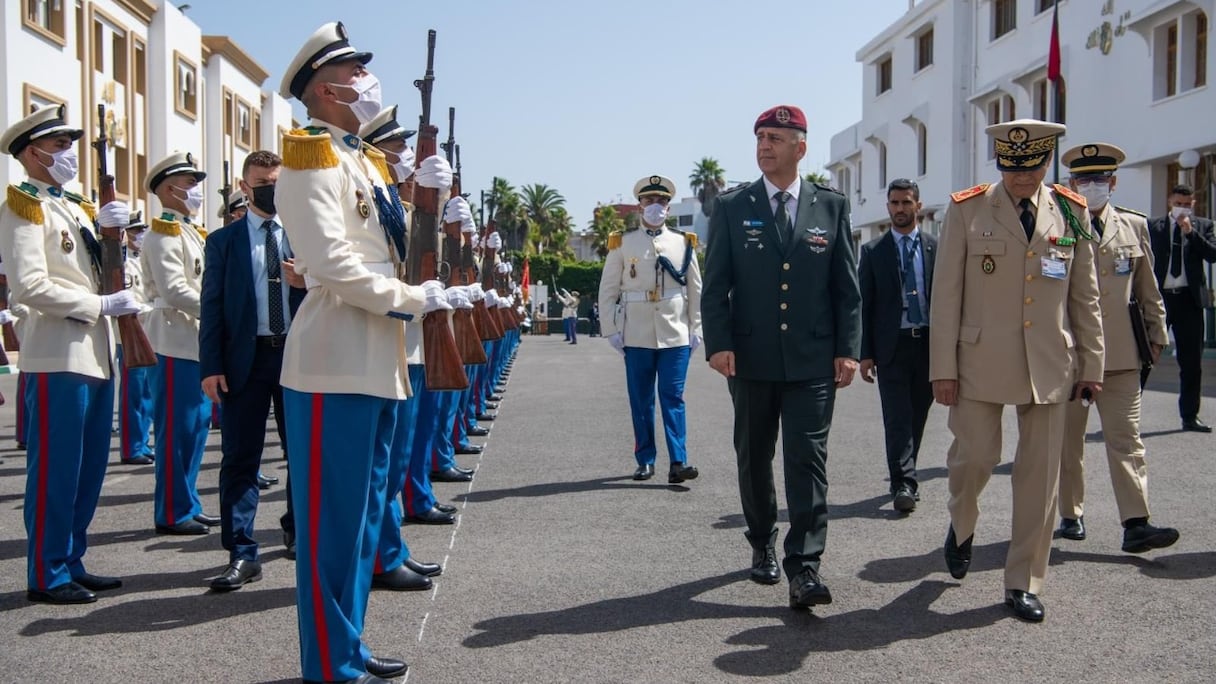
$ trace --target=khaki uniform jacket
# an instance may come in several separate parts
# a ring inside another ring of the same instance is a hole
[[[101,315],[100,283],[82,236],[82,227],[99,238],[91,217],[76,203],[63,196],[57,187],[53,196],[50,185],[28,179],[22,187],[27,191],[15,199],[23,208],[10,207],[11,200],[0,208],[0,259],[5,265],[13,301],[21,304],[13,307],[21,322],[18,333],[21,344],[17,367],[23,372],[38,373],[69,372],[95,378],[110,379],[114,366],[114,335],[108,318]],[[33,213],[42,213],[41,222],[30,220]],[[10,187],[10,197],[23,191]]]
[[[419,317],[425,304],[422,289],[397,280],[389,244],[380,223],[375,203],[375,186],[387,194],[384,175],[365,155],[357,136],[316,119],[306,133],[294,132],[284,137],[284,166],[276,186],[276,205],[309,291],[293,319],[285,348],[281,385],[305,393],[349,393],[401,400],[410,397],[405,348],[405,329],[400,319],[386,315],[391,312]]]
[[[1057,203],[1064,200],[1044,185],[1039,188],[1034,202],[1037,208],[1035,233],[1028,244],[1014,201],[999,182],[966,199],[956,199],[948,208],[936,258],[930,314],[930,380],[959,380],[959,397],[975,401],[1017,405],[1067,402],[1075,380],[1101,382],[1103,375],[1103,343],[1093,242],[1079,237],[1074,246],[1054,246],[1050,238],[1074,237]],[[1047,277],[1043,272],[1044,259],[1059,259],[1067,265],[1062,279]],[[1082,203],[1068,205],[1084,229],[1089,230],[1089,216]]]
[[[188,221],[186,217],[174,211],[165,211],[160,218],[152,220],[152,226],[145,238],[141,254],[142,270],[145,293],[152,310],[147,316],[146,331],[155,352],[162,356],[198,362],[199,354],[198,339],[202,277],[205,263],[204,252],[205,232]]]
[[[619,247],[610,250],[604,263],[599,290],[599,308],[610,315],[601,316],[601,334],[606,337],[621,332],[625,346],[654,349],[663,349],[689,345],[691,336],[702,336],[700,308],[702,283],[698,262],[694,252],[685,275],[687,286],[681,286],[666,270],[659,267],[657,259],[664,255],[677,270],[683,265],[686,250],[694,250],[694,244],[684,233],[664,228],[653,238],[641,228],[623,233]]]
[[[1128,303],[1133,293],[1139,302],[1150,342],[1164,347],[1168,344],[1163,301],[1157,286],[1146,218],[1136,213],[1117,209],[1108,203],[1099,214],[1105,230],[1098,246],[1097,265],[1105,351],[1105,372],[1141,369],[1141,361],[1132,329]],[[1120,268],[1123,259],[1128,259],[1129,274]]]

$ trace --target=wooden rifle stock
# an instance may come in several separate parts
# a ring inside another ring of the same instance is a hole
[[[433,312],[422,317],[425,374],[427,388],[434,391],[466,389],[469,384],[447,312]],[[415,210],[413,214],[406,269],[406,281],[414,285],[440,278],[438,271],[438,228],[439,194],[437,189],[424,187],[416,183],[414,194]],[[431,124],[431,99],[434,77],[435,30],[429,30],[428,35],[427,68],[423,79],[414,80],[420,91],[422,103],[416,157],[416,168],[426,159],[436,154],[438,129]]]
[[[19,342],[15,332],[14,326],[11,322],[3,325],[2,329],[3,349],[9,352],[20,352],[20,347]],[[0,308],[5,309],[9,309],[8,296],[9,291],[6,275],[0,275]],[[8,365],[8,361],[5,360],[3,365]]]
[[[115,227],[100,227],[101,263],[101,294],[112,294],[127,288],[122,245],[125,226]],[[135,314],[128,314],[115,318],[123,351],[123,363],[126,368],[133,368],[155,366],[157,362],[155,353],[145,332]],[[98,116],[100,135],[92,145],[97,149],[99,178],[98,195],[99,206],[103,206],[115,200],[115,178],[107,173],[107,152],[108,140],[105,128],[105,105],[98,104]]]
[[[496,232],[495,222],[492,217],[482,237],[482,252],[481,275],[483,290],[487,291],[495,288],[494,273],[496,250],[485,246],[489,236]],[[500,317],[483,301],[478,303],[485,312],[484,317],[479,319],[479,323],[484,319],[483,339],[498,340],[502,338],[504,333]]]
[[[472,309],[456,309],[453,313],[453,329],[455,341],[462,360],[466,365],[475,365],[487,363],[487,359],[477,327]],[[462,269],[453,268],[453,261],[461,255],[463,237],[460,222],[445,222],[443,226],[444,238],[443,251],[450,285],[462,284]],[[449,107],[449,138],[444,148],[449,164],[453,164],[454,156],[457,149],[454,138],[455,107]],[[457,158],[454,165],[455,170],[451,191],[451,198],[461,197],[459,162]]]

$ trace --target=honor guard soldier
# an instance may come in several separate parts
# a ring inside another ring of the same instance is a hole
[[[247,197],[241,190],[237,190],[230,195],[226,206],[221,206],[217,213],[217,218],[223,221],[227,217],[229,221],[236,222],[246,217],[248,210],[249,202]]]
[[[155,404],[154,397],[155,369],[151,367],[128,368],[125,364],[121,364],[123,349],[119,343],[118,352],[121,367],[119,419],[120,451],[120,463],[134,465],[149,465],[154,463],[154,452],[148,445],[149,435],[153,424]],[[141,255],[143,242],[147,234],[148,226],[141,211],[131,213],[126,230],[126,258],[124,266],[128,290],[132,292],[141,307],[140,322],[147,327],[147,313],[152,310],[147,303],[143,280]]]
[[[204,252],[205,230],[194,222],[204,200],[201,183],[207,174],[198,170],[191,153],[181,152],[170,155],[151,168],[145,181],[146,189],[160,200],[164,213],[154,219],[142,253],[144,283],[153,309],[148,315],[148,336],[157,355],[157,372],[155,430],[155,526],[158,534],[201,535],[220,522],[220,517],[204,514],[196,484],[206,442],[212,406],[201,388],[198,339],[201,289],[205,260]]]
[[[698,477],[698,469],[687,464],[685,403],[683,395],[689,359],[701,341],[700,303],[702,282],[696,255],[697,235],[665,227],[669,204],[676,190],[673,180],[655,174],[639,180],[633,188],[642,210],[641,227],[610,235],[599,288],[599,309],[615,313],[602,322],[603,337],[623,354],[634,435],[635,481],[652,478],[657,454],[655,435],[655,404],[656,382],[670,464],[668,482],[678,483]]]
[[[1163,301],[1155,280],[1146,215],[1109,203],[1117,183],[1116,170],[1126,157],[1121,148],[1105,143],[1088,143],[1066,150],[1060,159],[1071,171],[1070,185],[1086,199],[1091,218],[1091,232],[1098,246],[1097,263],[1105,356],[1102,392],[1092,401],[1097,405],[1116,503],[1124,529],[1122,551],[1136,553],[1171,546],[1179,537],[1178,530],[1149,525],[1146,452],[1139,432],[1141,399],[1140,374],[1142,366],[1154,364],[1168,341]],[[1088,402],[1068,402],[1059,484],[1060,531],[1063,538],[1082,541],[1086,536],[1083,514],[1085,430],[1089,413]],[[1136,317],[1130,307],[1137,307]]]
[[[930,307],[930,376],[936,401],[950,408],[948,424],[955,438],[947,455],[951,519],[944,550],[948,570],[956,580],[967,575],[982,490],[1001,459],[1001,420],[1005,405],[1016,405],[1019,434],[1013,469],[1012,537],[1005,565],[1005,602],[1022,620],[1041,621],[1045,613],[1038,597],[1046,573],[1054,523],[1066,405],[1072,395],[1100,392],[1103,375],[1103,347],[1093,243],[1084,198],[1063,186],[1042,184],[1063,125],[1024,119],[989,126],[985,131],[993,139],[1001,182],[954,193],[939,242]]]
[[[292,493],[297,524],[297,610],[304,680],[378,682],[406,673],[404,661],[375,658],[360,640],[385,508],[389,452],[400,401],[410,397],[402,322],[427,312],[450,309],[442,283],[433,280],[414,287],[396,278],[397,239],[404,220],[400,205],[393,206],[382,169],[368,156],[358,132],[382,111],[379,81],[365,68],[373,54],[354,49],[341,22],[321,26],[295,55],[281,82],[280,95],[302,101],[312,122],[308,128],[289,132],[282,140],[284,169],[276,186],[276,204],[309,289],[288,333],[282,375],[287,422],[289,469],[299,477]]]
[[[130,210],[118,200],[98,209],[78,194],[65,191],[63,186],[76,178],[78,166],[75,144],[84,132],[67,124],[63,106],[44,107],[16,123],[0,136],[0,150],[20,161],[28,176],[24,182],[7,188],[7,199],[0,211],[0,254],[14,298],[31,312],[24,324],[19,369],[27,379],[24,401],[29,419],[24,518],[27,535],[27,597],[32,601],[59,604],[87,603],[97,600],[93,592],[121,587],[121,580],[87,573],[82,560],[87,547],[87,530],[96,509],[108,459],[113,412],[115,355],[112,328],[107,317],[136,313],[140,307],[130,290],[99,296],[101,259],[98,225],[121,228],[127,224]]]

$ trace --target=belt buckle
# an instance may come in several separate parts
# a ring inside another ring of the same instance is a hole
[[[922,338],[921,328],[917,327],[911,329],[911,337],[917,339]]]
[[[648,290],[646,293],[647,301],[652,302],[658,302],[658,294],[656,290]]]

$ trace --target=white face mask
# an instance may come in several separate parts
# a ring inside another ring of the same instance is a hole
[[[1188,207],[1178,207],[1176,206],[1171,208],[1171,217],[1176,221],[1180,220],[1185,217],[1189,217],[1193,211]]]
[[[137,251],[141,251],[145,236],[147,231],[145,230],[129,235],[129,242],[131,248]]]
[[[655,203],[643,207],[643,219],[649,226],[658,227],[662,226],[666,219],[668,211],[668,207],[662,204]]]
[[[407,179],[414,173],[415,155],[412,149],[407,146],[401,153],[387,153],[394,154],[398,157],[397,161],[391,164],[398,182],[403,182]]]
[[[76,178],[78,171],[78,157],[74,146],[55,153],[48,153],[36,147],[34,148],[39,154],[51,157],[52,161],[51,165],[44,165],[55,182],[60,185],[66,184]]]
[[[185,191],[185,197],[182,199],[190,215],[196,215],[203,204],[203,191],[201,185],[197,184]],[[177,196],[181,188],[174,188],[174,195]]]
[[[1096,209],[1101,209],[1108,203],[1111,195],[1111,191],[1109,183],[1091,183],[1078,186],[1078,191],[1086,200],[1089,207]]]
[[[365,125],[378,115],[382,109],[380,83],[375,75],[368,73],[353,84],[342,84],[330,83],[334,86],[351,89],[357,93],[358,97],[354,102],[345,103],[352,111],[361,125]]]

